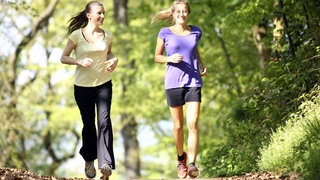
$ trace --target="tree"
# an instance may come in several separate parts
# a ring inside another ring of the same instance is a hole
[[[224,34],[226,39],[233,39],[234,43],[227,41],[230,54],[236,57],[234,64],[237,64],[237,76],[241,83],[242,92],[237,96],[232,98],[232,105],[227,105],[228,101],[223,105],[231,109],[228,111],[224,111],[223,121],[220,121],[225,131],[224,141],[213,151],[208,151],[202,160],[205,167],[205,176],[228,176],[261,170],[256,163],[261,155],[259,149],[270,142],[269,135],[279,127],[283,127],[293,112],[298,111],[297,108],[301,101],[301,94],[311,91],[318,82],[313,80],[318,78],[318,72],[315,70],[318,65],[315,61],[311,62],[306,59],[317,58],[317,50],[318,43],[315,32],[319,25],[316,23],[309,23],[319,21],[318,11],[319,1],[274,1],[278,3],[275,7],[273,1],[243,1],[240,6],[234,7],[226,16],[222,24],[222,27],[229,30],[227,35]],[[245,62],[252,62],[257,59],[257,55],[251,52],[257,48],[251,48],[252,42],[245,41],[245,36],[250,38],[248,31],[252,26],[260,23],[261,19],[265,20],[269,30],[263,40],[265,48],[270,49],[270,57],[265,61],[266,65],[262,73],[256,69],[251,71],[249,65],[245,66]],[[231,93],[225,93],[225,96],[230,98]],[[241,52],[234,50],[234,47],[241,49]],[[285,170],[295,169],[293,166]],[[276,61],[271,57],[277,57]]]
[[[121,133],[123,138],[124,152],[124,162],[126,178],[136,178],[141,176],[140,171],[140,166],[139,143],[137,137],[138,131],[137,116],[134,114],[125,111],[120,113],[120,117],[122,126],[121,129]],[[121,67],[126,69],[129,73],[123,71],[123,74],[121,74],[121,91],[120,100],[127,101],[131,98],[127,95],[130,87],[129,87],[134,81],[135,77],[131,74],[135,68],[135,60],[129,58],[128,54],[130,53],[130,49],[126,47],[119,52],[125,64]],[[127,8],[128,0],[114,0],[114,18],[116,23],[118,27],[117,29],[121,31],[127,31],[124,29],[128,28]],[[118,43],[124,44],[130,41],[130,38],[126,39],[121,37],[121,42]]]
[[[1,87],[1,108],[4,114],[1,120],[4,124],[1,128],[3,132],[0,145],[1,159],[2,166],[30,169],[50,175],[54,174],[60,164],[70,158],[74,157],[76,145],[80,138],[76,129],[71,126],[64,131],[57,132],[58,126],[52,125],[62,118],[56,115],[60,113],[51,113],[55,110],[61,110],[61,101],[55,99],[54,96],[58,95],[52,82],[52,75],[54,68],[52,68],[49,62],[53,47],[48,45],[49,40],[48,32],[49,22],[52,18],[58,4],[59,0],[35,2],[28,4],[26,2],[1,4],[1,15],[4,19],[2,26],[7,26],[5,22],[9,22],[8,30],[4,31],[9,37],[12,32],[18,32],[12,43],[13,51],[1,58],[2,67],[1,72],[1,77],[3,84]],[[71,152],[61,149],[60,141],[69,137],[71,141],[75,140],[75,144],[74,148]],[[45,54],[39,62],[34,61],[35,57],[29,54],[37,46],[39,55],[44,48]],[[28,25],[21,27],[14,16],[24,18]],[[44,37],[42,42],[40,37]],[[60,123],[62,126],[67,125]],[[67,134],[71,131],[71,135]]]
[[[200,27],[204,34],[199,43],[199,50],[203,60],[208,69],[208,74],[204,78],[203,99],[199,122],[200,142],[199,162],[202,170],[201,177],[228,176],[259,170],[257,163],[262,145],[268,144],[270,133],[286,123],[286,118],[299,107],[301,94],[311,91],[319,78],[318,67],[319,51],[319,1],[295,1],[283,0],[279,1],[237,0],[228,1],[222,0],[189,0],[192,11],[189,22]],[[59,165],[75,153],[74,147],[79,139],[80,118],[72,94],[72,76],[74,68],[59,65],[59,60],[52,60],[53,55],[60,51],[66,41],[67,18],[79,11],[74,4],[82,8],[85,1],[75,1],[71,3],[60,1],[48,22],[43,24],[34,37],[23,46],[15,64],[16,70],[16,78],[9,78],[8,56],[15,53],[0,53],[1,87],[0,116],[2,124],[0,138],[0,158],[10,157],[6,166],[23,167],[47,174],[52,174]],[[114,93],[112,109],[112,118],[115,132],[121,132],[125,151],[123,160],[117,170],[125,168],[123,175],[127,178],[145,178],[174,177],[176,173],[175,158],[175,149],[170,127],[170,115],[166,105],[163,84],[165,65],[154,64],[153,57],[157,34],[160,28],[168,24],[150,24],[151,17],[157,12],[170,6],[172,2],[163,0],[159,1],[145,0],[131,1],[123,0],[119,1],[113,0],[113,4],[106,4],[106,19],[104,27],[114,33],[113,53],[119,57],[118,68],[111,75],[114,85]],[[31,20],[39,17],[38,13],[47,7],[49,1],[32,1],[31,5],[24,3],[0,10],[0,28],[5,27],[10,30],[17,29],[19,33],[29,32]],[[146,127],[150,128],[155,137],[142,137],[147,141],[153,141],[152,145],[143,148],[138,140],[139,130]],[[27,19],[29,23],[24,27],[7,23],[15,21],[11,17]],[[35,57],[32,52],[36,46],[41,48],[35,54],[42,57],[41,64],[30,61]],[[8,38],[17,40],[9,47],[16,47],[20,39]],[[13,100],[15,109],[6,108]],[[15,88],[10,86],[9,80],[14,80]],[[113,12],[114,18],[109,20],[109,12]],[[159,124],[168,122],[164,130]],[[57,80],[59,74],[64,76]],[[13,93],[13,98],[8,94]],[[117,160],[122,160],[121,155]]]

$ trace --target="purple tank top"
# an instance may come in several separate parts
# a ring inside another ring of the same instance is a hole
[[[202,87],[202,78],[201,78],[198,66],[198,57],[196,51],[197,46],[198,42],[201,38],[202,34],[201,29],[195,26],[191,26],[191,34],[184,36],[180,36],[173,34],[169,28],[167,27],[161,29],[158,35],[164,42],[164,44],[167,56],[170,56],[176,53],[183,54],[183,60],[179,63],[167,63],[166,73],[165,78],[165,89],[168,89],[184,87]]]

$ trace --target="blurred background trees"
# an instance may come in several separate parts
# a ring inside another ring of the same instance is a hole
[[[316,0],[276,0],[272,1],[216,0],[189,0],[192,10],[189,23],[200,27],[204,33],[198,48],[203,60],[208,69],[208,74],[204,77],[203,100],[199,124],[200,132],[200,150],[198,158],[202,177],[212,177],[238,175],[248,172],[262,171],[297,172],[306,177],[317,177],[320,153],[319,148],[319,90],[318,86],[320,45],[319,20],[320,2]],[[66,34],[67,22],[73,15],[83,9],[87,1],[32,0],[34,1],[0,1],[0,38],[1,42],[0,57],[1,90],[0,111],[0,166],[21,168],[48,175],[67,176],[82,176],[82,161],[66,169],[61,167],[77,156],[82,124],[73,96],[73,67],[62,65],[59,60],[67,38]],[[163,23],[153,24],[149,23],[156,12],[170,7],[172,1],[166,0],[153,1],[149,0],[104,1],[106,12],[103,28],[110,30],[114,35],[113,51],[120,59],[117,70],[112,75],[114,90],[112,113],[118,167],[114,177],[126,177],[161,178],[176,177],[176,158],[169,113],[165,100],[163,81],[165,66],[154,63],[153,57],[157,34],[161,27],[168,25]],[[279,152],[285,153],[279,156]]]

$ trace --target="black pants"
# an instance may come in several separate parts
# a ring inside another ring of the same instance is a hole
[[[102,166],[106,164],[111,165],[114,170],[115,168],[115,164],[113,148],[113,138],[112,125],[110,115],[112,95],[112,82],[110,81],[102,85],[95,87],[84,87],[74,86],[74,95],[81,114],[83,124],[82,135],[82,146],[80,152],[85,161],[92,161],[98,158],[98,169],[102,168]],[[98,132],[96,129],[95,119],[96,113],[95,114],[97,108],[97,124]]]

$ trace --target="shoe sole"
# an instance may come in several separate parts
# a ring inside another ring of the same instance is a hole
[[[86,168],[89,166],[86,166],[85,169],[85,173],[86,177],[91,179],[96,177],[96,171],[94,167],[93,168],[92,170],[87,170],[90,168]]]
[[[92,179],[96,177],[97,176],[93,176],[91,177],[86,175],[86,176],[88,179]]]
[[[187,173],[186,172],[185,176],[177,176],[181,179],[185,179],[187,177]]]
[[[92,179],[96,177],[96,176],[89,177],[91,176],[86,175],[87,178]]]
[[[177,173],[178,177],[181,179],[183,179],[187,177],[188,175],[188,168],[183,168],[185,169],[178,170]]]
[[[103,176],[99,179],[105,180],[109,180],[109,177],[105,176]]]
[[[199,171],[196,169],[188,171],[188,173],[189,177],[193,179],[194,178],[195,178],[199,175]]]
[[[188,175],[187,169],[184,170],[186,171],[178,171],[177,173],[179,178],[182,179],[186,178]],[[180,173],[185,173],[183,174],[178,174]]]
[[[110,175],[112,174],[112,172],[111,168],[103,168],[99,171],[103,174],[102,179],[104,180],[108,180]]]
[[[178,176],[180,179],[184,179],[187,178],[188,174],[188,168],[186,166],[187,157],[188,157],[186,152],[183,152],[184,158],[185,163],[184,161],[184,163],[186,168],[182,169],[184,170],[177,171]],[[180,177],[179,172],[183,172],[184,174],[181,176]]]

